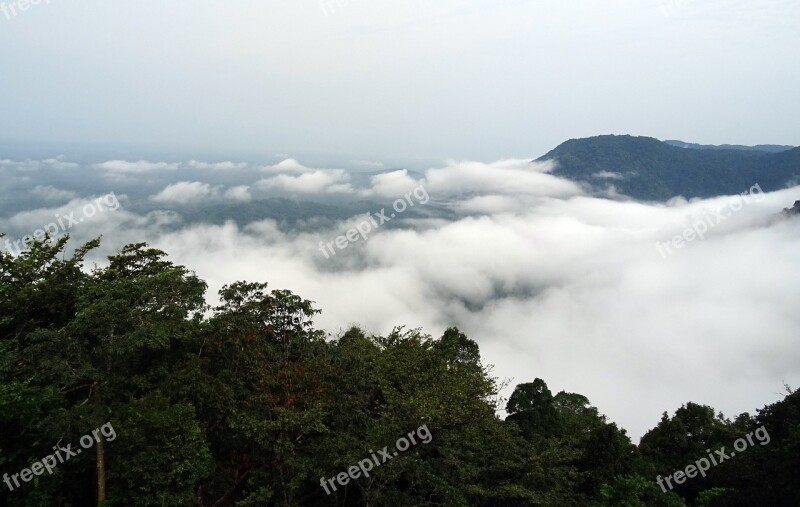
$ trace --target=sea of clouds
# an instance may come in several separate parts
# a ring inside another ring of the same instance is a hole
[[[662,412],[674,410],[687,401],[709,404],[729,417],[779,399],[784,383],[800,386],[800,316],[794,306],[800,295],[800,220],[781,217],[781,210],[800,198],[800,186],[753,198],[706,233],[665,258],[656,248],[714,210],[730,209],[739,196],[687,201],[680,197],[663,204],[638,202],[617,197],[610,177],[607,188],[591,190],[552,175],[553,164],[512,159],[495,162],[449,161],[420,173],[386,170],[372,174],[335,168],[311,168],[292,158],[264,166],[238,162],[159,162],[114,160],[82,165],[61,158],[42,160],[0,160],[0,230],[17,239],[111,191],[119,198],[120,208],[94,216],[69,230],[74,245],[103,234],[103,247],[90,259],[97,264],[127,243],[145,241],[168,252],[173,261],[188,266],[209,283],[209,302],[214,305],[219,288],[236,280],[265,281],[316,302],[323,311],[315,323],[335,336],[354,324],[378,334],[402,325],[436,335],[454,324],[479,343],[486,364],[494,364],[494,374],[515,384],[542,377],[552,389],[583,393],[604,413],[637,437],[658,423]],[[315,227],[288,227],[274,218],[244,223],[184,218],[184,207],[224,203],[243,206],[274,196],[327,202],[365,202],[362,214],[378,211],[365,203],[390,203],[421,186],[427,190],[431,212],[408,214],[330,259],[321,254],[318,245],[344,233],[363,217],[321,222]]]

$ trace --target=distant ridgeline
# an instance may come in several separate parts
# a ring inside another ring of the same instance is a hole
[[[778,190],[800,182],[800,148],[787,146],[765,145],[750,147],[734,145],[712,146],[685,143],[680,141],[661,141],[648,137],[620,136],[608,135],[566,141],[536,161],[554,160],[559,163],[553,174],[578,182],[587,184],[596,189],[604,189],[611,185],[620,193],[637,199],[662,201],[680,195],[688,198],[740,194],[758,182],[764,191]]]

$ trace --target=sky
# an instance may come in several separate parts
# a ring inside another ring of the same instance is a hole
[[[364,159],[397,166],[403,161],[482,160],[538,157],[567,139],[610,133],[642,135],[710,144],[800,144],[799,111],[800,69],[790,52],[800,46],[800,8],[797,0],[750,1],[738,0],[403,0],[230,0],[219,2],[137,0],[133,2],[44,0],[21,11],[17,0],[4,0],[0,17],[0,141],[5,146],[107,146],[110,153],[147,149],[167,156],[179,152],[234,158],[282,154],[327,160]]]

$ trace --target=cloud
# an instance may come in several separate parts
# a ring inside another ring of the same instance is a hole
[[[471,214],[486,214],[491,215],[495,214],[520,210],[522,206],[519,200],[509,196],[489,195],[484,196],[479,196],[462,201],[457,202],[454,207],[459,213],[468,215]]]
[[[313,171],[315,170],[302,165],[298,160],[291,158],[287,158],[274,166],[267,166],[263,169],[268,172],[281,173],[304,173]]]
[[[384,164],[382,162],[366,160],[354,160],[350,162],[356,166],[363,167],[374,168],[379,169],[384,167]]]
[[[195,201],[204,199],[212,196],[213,190],[209,184],[195,181],[195,182],[184,181],[169,185],[157,194],[150,197],[154,201],[164,203],[177,203],[184,204]]]
[[[140,160],[135,162],[131,162],[123,160],[111,160],[96,165],[98,168],[117,173],[140,173],[156,171],[170,171],[178,169],[180,163],[151,162]]]
[[[249,187],[245,185],[230,187],[224,194],[224,197],[231,200],[243,202],[248,202],[252,199],[252,195],[250,194]]]
[[[315,234],[283,233],[272,225],[261,235],[251,229],[195,227],[162,237],[163,246],[217,287],[233,279],[267,280],[275,287],[285,287],[315,301],[323,311],[318,324],[334,333],[355,322],[379,334],[403,324],[436,334],[455,324],[480,344],[486,362],[496,365],[495,373],[516,383],[543,377],[553,390],[579,391],[636,437],[657,424],[661,413],[688,401],[708,403],[730,415],[760,407],[786,382],[800,384],[800,355],[793,341],[800,328],[791,306],[800,294],[800,275],[791,262],[800,252],[800,221],[775,221],[780,210],[795,200],[797,190],[770,194],[761,202],[750,203],[707,236],[664,260],[654,245],[684,229],[697,214],[727,205],[731,198],[654,205],[571,195],[568,183],[545,182],[557,195],[540,196],[537,188],[526,188],[523,195],[486,195],[457,201],[456,210],[484,213],[432,225],[382,229],[326,261],[318,249],[318,241],[329,241],[353,225],[349,221]],[[504,186],[508,171],[500,170],[494,183],[481,176],[472,188],[514,190]],[[269,273],[263,273],[264,258],[269,260]]]
[[[445,168],[431,169],[426,172],[427,188],[432,194],[453,195],[467,193],[507,195],[562,196],[577,195],[583,192],[577,184],[548,174],[554,167],[551,162],[539,163],[532,163],[526,160],[505,160],[489,164],[477,162],[463,162],[451,161]]]
[[[326,260],[318,246],[343,234],[364,216],[355,211],[353,217],[313,230],[289,229],[270,219],[245,225],[188,223],[176,231],[179,218],[166,214],[129,217],[117,227],[80,228],[81,234],[104,233],[104,253],[128,242],[145,240],[170,253],[172,260],[190,267],[210,284],[209,303],[216,304],[216,290],[235,280],[268,281],[272,288],[285,288],[315,302],[323,312],[315,322],[334,335],[355,322],[376,333],[386,333],[397,325],[420,327],[435,335],[455,324],[479,343],[486,364],[495,364],[494,374],[518,383],[544,377],[551,389],[583,393],[608,416],[637,437],[657,424],[661,414],[689,401],[709,404],[731,416],[776,400],[783,381],[800,386],[800,350],[795,346],[800,324],[793,306],[800,295],[800,271],[792,264],[800,253],[800,219],[781,220],[780,211],[798,199],[799,188],[774,192],[752,200],[698,238],[663,259],[655,246],[680,234],[696,220],[730,208],[739,196],[689,201],[682,198],[659,204],[610,200],[582,194],[577,187],[548,173],[548,168],[513,160],[494,163],[452,162],[424,173],[433,205],[454,211],[445,218],[395,220]],[[274,174],[267,187],[294,192],[327,192],[331,186],[350,184],[344,172],[312,169],[298,174]],[[402,170],[372,179],[369,191],[390,193],[411,182]],[[195,198],[216,193],[207,183],[181,182],[160,192]],[[24,223],[50,222],[54,212],[41,210]],[[243,183],[226,189],[225,197],[249,192]]]
[[[281,174],[260,180],[257,184],[260,187],[266,189],[274,189],[292,193],[309,194],[340,193],[352,193],[353,189],[349,182],[350,177],[344,170],[334,169],[328,170],[315,170],[296,176]]]
[[[42,161],[28,159],[20,161],[11,160],[7,159],[2,159],[4,160],[0,160],[0,168],[7,168],[19,171],[35,171],[41,169],[43,165]]]
[[[194,160],[188,161],[188,166],[192,168],[198,169],[221,170],[230,170],[241,169],[246,168],[248,164],[244,162],[239,163],[235,163],[230,161],[226,161],[217,163],[213,163],[201,162]]]
[[[0,219],[0,231],[7,232],[11,243],[27,236],[33,236],[37,230],[46,231],[53,237],[69,234],[73,245],[81,244],[107,233],[119,238],[121,231],[136,231],[132,234],[142,234],[149,224],[148,219],[129,212],[125,209],[128,199],[127,195],[106,194],[102,196],[80,197],[58,206],[38,208],[14,214],[7,218]],[[13,251],[6,243],[6,249]]]
[[[52,201],[60,201],[73,199],[77,197],[76,193],[72,191],[62,190],[48,185],[46,186],[38,185],[29,191],[31,194],[41,199]]]
[[[622,173],[607,171],[602,171],[592,174],[592,177],[600,179],[622,179],[625,177]]]
[[[67,162],[64,155],[59,155],[58,157],[49,159],[43,160],[43,164],[47,165],[55,169],[73,169],[81,166],[76,163],[71,162]]]
[[[371,188],[363,192],[364,195],[377,195],[382,197],[393,198],[404,195],[420,185],[420,182],[410,177],[407,170],[404,169],[396,171],[380,174],[371,177]]]
[[[7,159],[0,159],[0,168],[4,168],[15,169],[19,171],[34,171],[42,169],[56,169],[58,170],[73,169],[81,166],[76,163],[66,161],[64,155],[59,155],[58,157],[41,160],[27,159],[18,161]]]

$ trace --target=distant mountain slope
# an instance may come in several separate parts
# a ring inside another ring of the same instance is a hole
[[[618,192],[640,200],[665,200],[678,195],[688,198],[735,194],[745,192],[757,182],[765,192],[780,189],[800,179],[800,148],[773,153],[758,150],[690,149],[673,146],[653,138],[609,135],[567,141],[537,160],[555,160],[559,163],[553,174],[586,184],[598,189],[613,185]]]
[[[677,140],[665,140],[664,143],[681,148],[712,150],[727,150],[750,151],[759,151],[773,153],[777,153],[790,150],[796,147],[793,146],[781,145],[758,145],[754,146],[734,145],[727,144],[721,145],[704,145],[693,143],[688,143]]]

